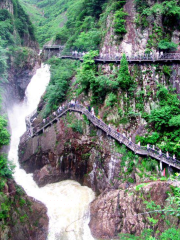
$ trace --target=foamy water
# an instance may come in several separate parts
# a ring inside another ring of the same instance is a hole
[[[40,100],[40,98],[45,91],[50,79],[49,65],[42,65],[41,69],[38,69],[27,88],[24,102],[15,105],[8,109],[8,115],[12,132],[10,148],[8,157],[16,166],[14,174],[15,181],[24,188],[27,194],[44,203],[48,209],[49,223],[49,231],[48,240],[95,240],[91,235],[88,225],[89,219],[89,203],[95,198],[94,192],[90,188],[81,186],[79,183],[69,180],[47,185],[45,187],[39,188],[35,182],[33,181],[32,174],[28,174],[23,170],[19,168],[18,157],[18,147],[20,136],[26,131],[25,121],[25,117],[33,112],[36,108]]]

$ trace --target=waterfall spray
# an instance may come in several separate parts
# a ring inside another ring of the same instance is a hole
[[[14,178],[17,183],[23,187],[27,194],[42,202],[47,206],[49,219],[49,231],[48,240],[95,240],[91,235],[88,225],[89,219],[89,204],[95,197],[94,193],[89,187],[83,187],[77,182],[68,180],[59,183],[49,184],[44,187],[39,188],[33,180],[32,174],[27,174],[24,170],[19,168],[18,157],[18,146],[20,137],[26,130],[25,121],[25,117],[35,110],[39,102],[41,97],[45,90],[50,78],[49,65],[42,65],[42,68],[38,69],[27,88],[25,101],[23,102],[12,106],[8,111],[8,115],[12,132],[10,148],[8,157],[16,166],[14,174]]]

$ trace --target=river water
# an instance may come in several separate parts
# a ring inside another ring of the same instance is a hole
[[[79,183],[69,180],[47,185],[45,187],[39,188],[33,180],[32,174],[28,174],[23,170],[19,168],[18,157],[18,147],[20,136],[26,131],[25,121],[25,117],[35,110],[39,102],[40,98],[45,91],[50,79],[49,65],[42,65],[40,69],[38,69],[27,88],[25,101],[15,105],[8,109],[8,116],[11,128],[11,138],[10,149],[8,157],[16,166],[14,174],[14,178],[17,183],[23,187],[27,194],[44,203],[48,209],[49,223],[49,229],[48,240],[95,240],[91,235],[88,225],[89,219],[89,204],[95,197],[94,193],[90,188],[81,186]]]

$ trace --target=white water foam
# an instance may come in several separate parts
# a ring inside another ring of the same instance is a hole
[[[43,93],[44,93],[50,78],[50,74],[48,65],[42,65],[41,69],[38,69],[27,88],[26,93],[26,98],[24,102],[12,106],[8,111],[8,115],[12,132],[10,148],[8,157],[16,166],[14,174],[15,181],[24,188],[27,194],[42,202],[47,206],[49,219],[49,231],[48,240],[95,240],[91,235],[88,225],[89,219],[89,204],[95,197],[94,193],[89,187],[83,187],[78,183],[74,181],[65,181],[58,183],[46,185],[45,187],[39,188],[33,180],[32,174],[28,174],[23,170],[19,168],[18,157],[18,147],[20,136],[26,131],[25,121],[25,117],[35,110]]]

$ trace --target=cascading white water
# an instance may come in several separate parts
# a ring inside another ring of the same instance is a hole
[[[49,231],[48,240],[95,240],[91,235],[88,225],[89,219],[89,203],[95,198],[94,192],[89,188],[83,187],[78,183],[74,181],[65,181],[58,183],[46,185],[45,187],[39,188],[33,180],[32,174],[26,174],[25,171],[19,168],[18,159],[18,154],[17,154],[20,137],[26,130],[25,121],[25,117],[35,110],[40,99],[45,90],[50,78],[50,74],[48,65],[43,65],[35,74],[27,88],[26,93],[26,98],[24,102],[15,105],[8,109],[8,115],[12,132],[9,156],[9,160],[13,162],[16,166],[14,177],[16,182],[24,188],[27,194],[42,202],[47,206],[49,219]]]

